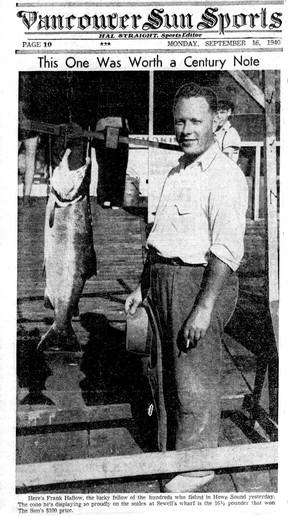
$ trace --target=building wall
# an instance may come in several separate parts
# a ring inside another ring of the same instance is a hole
[[[109,115],[128,117],[132,138],[134,134],[147,139],[149,123],[149,72],[141,71],[129,72],[125,71],[109,72],[74,72],[70,75],[65,72],[33,72],[19,74],[19,100],[27,109],[26,116],[36,120],[54,123],[61,123],[67,121],[67,107],[72,101],[74,119],[79,119],[84,128],[94,130],[96,122],[99,118]],[[154,71],[154,96],[153,139],[162,139],[173,142],[173,129],[172,105],[175,92],[183,83],[191,81],[212,88],[220,98],[229,98],[235,103],[235,110],[231,121],[238,131],[243,142],[262,142],[265,134],[265,122],[263,110],[233,78],[228,72],[205,71],[201,72],[181,71]],[[141,195],[149,197],[149,210],[151,214],[155,210],[164,179],[171,168],[177,164],[178,156],[177,152],[130,145],[127,175],[139,178]],[[239,164],[245,174],[249,178],[253,178],[255,167],[254,149],[243,147],[240,154]],[[46,187],[43,169],[40,165],[35,177],[31,195],[46,195]],[[276,84],[277,131],[276,138],[280,139],[279,127],[280,95],[280,72],[275,70]],[[96,195],[98,171],[95,155],[92,151],[92,170],[91,195]],[[250,70],[245,72],[259,87],[263,87],[263,72],[258,70]],[[72,86],[71,98],[67,97],[70,81]],[[21,176],[18,194],[22,194]],[[59,106],[59,91],[61,110],[55,109],[55,105]],[[260,172],[263,177],[263,158]],[[250,186],[254,182],[250,179]]]

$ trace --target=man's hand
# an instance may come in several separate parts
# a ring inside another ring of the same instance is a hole
[[[199,340],[205,336],[211,322],[212,312],[218,296],[229,277],[232,271],[229,266],[216,257],[212,253],[209,262],[204,273],[199,294],[197,297],[195,304],[179,335],[177,344],[180,350],[186,352],[190,349],[197,346]]]
[[[204,337],[211,322],[211,318],[212,310],[205,307],[197,305],[193,310],[186,322],[183,329],[183,333],[184,341],[185,345],[181,347],[181,351],[186,351],[194,347],[196,347],[199,340]]]
[[[128,311],[132,316],[136,311],[139,305],[142,301],[141,285],[137,285],[139,286],[127,297],[125,304],[125,311],[127,315]]]

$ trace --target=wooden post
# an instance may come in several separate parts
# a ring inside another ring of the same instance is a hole
[[[154,131],[154,71],[150,69],[149,74],[149,140],[153,140],[152,139]],[[148,152],[148,222],[152,222],[151,214],[151,210],[150,201],[151,203],[150,181],[151,159],[151,154],[153,151],[149,145]]]
[[[268,367],[269,413],[272,419],[277,420],[278,412],[278,357],[275,351],[278,340],[279,282],[278,259],[278,228],[277,205],[277,178],[276,155],[276,119],[275,106],[276,102],[275,95],[275,70],[269,70],[264,72],[264,84],[265,90],[264,95],[260,88],[249,79],[243,71],[229,71],[230,75],[265,109],[265,124],[266,132],[264,144],[265,168],[265,210],[266,232],[266,278],[267,308],[268,314],[265,322],[266,326],[267,342],[271,343]]]
[[[265,172],[266,236],[266,243],[267,297],[276,341],[278,341],[278,315],[279,293],[278,260],[278,233],[277,210],[276,141],[275,89],[275,70],[269,70],[264,72],[265,89],[265,95],[261,90],[243,71],[228,71],[236,82],[241,85],[258,104],[265,109],[265,113],[266,135],[264,144],[265,164]]]
[[[278,313],[279,291],[278,262],[278,228],[277,205],[277,181],[276,158],[276,125],[275,102],[275,75],[274,71],[265,71],[265,111],[266,133],[264,149],[265,149],[265,188],[266,200],[265,204],[266,210],[266,262],[268,274],[267,281],[267,294],[276,341],[278,338]]]
[[[254,195],[253,220],[256,221],[259,219],[259,215],[260,193],[260,175],[261,153],[261,147],[260,145],[256,145],[255,152],[255,169],[254,186],[253,193]]]
[[[229,71],[229,73],[234,79],[237,83],[241,85],[258,104],[263,108],[265,108],[265,102],[264,95],[260,88],[242,71],[238,71],[234,70],[235,71]]]

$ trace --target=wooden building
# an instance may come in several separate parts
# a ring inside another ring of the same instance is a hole
[[[37,72],[20,74],[20,98],[24,105],[32,98],[37,98],[37,102],[29,117],[43,122],[60,123],[68,122],[69,105],[72,106],[72,119],[87,129],[95,130],[97,120],[105,116],[125,116],[129,122],[131,136],[162,142],[175,143],[172,113],[171,108],[174,94],[181,84],[192,81],[211,88],[215,91],[219,99],[227,98],[233,101],[235,108],[231,121],[241,136],[242,144],[238,163],[246,175],[250,191],[248,217],[253,219],[264,218],[264,156],[265,116],[263,108],[240,84],[236,82],[228,71],[219,72],[159,71],[152,72],[132,71],[100,72]],[[150,197],[151,213],[156,204],[164,177],[177,160],[177,152],[161,151],[137,145],[131,144],[127,175],[139,179],[141,196]],[[275,81],[275,125],[276,147],[277,185],[279,195],[280,129],[280,71],[274,71]],[[46,196],[44,172],[40,165],[35,177],[32,195]],[[245,73],[259,89],[263,86],[264,72],[252,70]],[[98,170],[96,160],[94,155],[91,186],[91,195],[96,195]],[[19,184],[19,195],[23,187]]]

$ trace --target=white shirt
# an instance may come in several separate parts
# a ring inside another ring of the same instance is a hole
[[[237,163],[239,156],[239,152],[241,145],[241,139],[236,129],[232,126],[228,119],[223,126],[214,133],[215,138],[217,141],[221,150],[225,153],[225,149],[233,147],[234,149],[233,155],[230,158]]]
[[[244,238],[247,204],[248,206],[248,189],[245,177],[240,168],[229,158],[220,151],[218,144],[214,143],[211,147],[194,162],[185,168],[185,155],[179,161],[179,165],[171,170],[165,181],[156,213],[154,224],[147,241],[147,247],[151,246],[157,250],[159,254],[167,258],[177,257],[190,264],[202,264],[207,265],[211,252],[228,265],[233,270],[237,270],[244,253]]]

